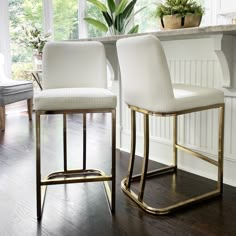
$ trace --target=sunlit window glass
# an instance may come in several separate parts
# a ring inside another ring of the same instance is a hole
[[[32,64],[32,48],[28,46],[26,42],[27,42],[26,31],[32,28],[32,27],[36,27],[40,30],[42,30],[42,1],[36,0],[9,0],[9,11],[10,29],[11,47],[12,65],[13,79],[25,79],[25,75],[24,75],[23,71],[31,68]]]
[[[79,25],[78,18],[78,0],[53,0],[53,24],[54,40],[59,40],[78,39],[78,29]]]
[[[146,32],[157,31],[155,30],[159,29],[158,20],[153,17],[153,13],[155,10],[157,6],[158,1],[148,0],[138,0],[135,6],[134,11],[135,12],[139,11],[141,8],[145,7],[145,8],[135,15],[134,22],[134,24],[139,24],[139,32]]]
[[[88,2],[87,5],[86,11],[86,15],[90,17],[100,21],[104,23],[105,23],[104,17],[103,16],[101,12],[92,4]],[[104,36],[107,34],[103,32],[102,32],[92,25],[88,24],[88,37],[93,37]],[[101,0],[99,1],[105,4],[106,4],[107,1],[105,0]]]

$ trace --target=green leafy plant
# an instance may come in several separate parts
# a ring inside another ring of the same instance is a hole
[[[158,18],[163,18],[163,16],[168,15],[177,15],[181,17],[183,17],[187,15],[188,14],[193,14],[201,16],[204,14],[204,8],[194,0],[166,0],[166,2],[162,4],[158,4],[158,5],[155,12],[154,11],[154,16]]]
[[[85,21],[99,29],[100,31],[107,32],[109,31],[111,35],[124,34],[129,33],[127,34],[137,33],[139,29],[139,25],[138,24],[134,26],[130,29],[128,31],[129,24],[134,17],[138,13],[146,7],[141,8],[137,12],[133,12],[134,7],[137,1],[138,0],[133,0],[131,1],[127,0],[123,0],[118,4],[116,4],[114,0],[107,0],[105,4],[98,0],[86,0],[95,6],[101,13],[103,15],[104,21],[104,22],[98,20],[93,18],[88,17],[84,18]]]
[[[42,54],[43,48],[46,43],[49,39],[51,35],[50,33],[44,34],[35,26],[31,27],[32,28],[27,28],[23,26],[22,25],[23,31],[24,29],[25,34],[21,40],[24,44],[28,47],[28,46],[32,48],[32,49],[37,51],[37,54]]]

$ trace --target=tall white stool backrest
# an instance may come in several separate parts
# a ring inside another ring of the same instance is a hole
[[[169,101],[171,102],[174,98],[170,75],[166,58],[164,51],[159,39],[151,35],[145,36],[133,37],[117,41],[118,54],[121,71],[121,76],[124,94],[125,102],[130,105],[143,108],[152,111],[156,103],[165,105],[165,103]]]
[[[103,88],[107,88],[107,77],[106,58],[104,46],[98,42],[72,42],[50,42],[45,45],[44,49],[43,58],[43,89],[62,88],[90,87]]]

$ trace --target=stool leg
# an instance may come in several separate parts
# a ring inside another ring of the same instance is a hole
[[[37,213],[37,218],[40,219],[41,217],[42,212],[41,207],[41,170],[40,153],[40,119],[40,115],[37,111],[36,114],[36,191]]]
[[[83,170],[86,170],[86,113],[83,113]]]
[[[67,119],[66,114],[63,114],[63,146],[64,162],[64,170],[66,173],[67,169]]]
[[[135,157],[136,141],[136,114],[134,110],[131,110],[131,150],[129,163],[128,172],[126,187],[129,189],[130,189],[131,182],[133,170]]]
[[[217,186],[221,193],[222,193],[223,189],[223,161],[224,143],[224,113],[225,107],[223,104],[223,106],[219,108],[219,126],[218,143],[218,186]]]
[[[32,109],[33,105],[33,99],[31,98],[32,99],[27,99],[27,107],[29,120],[32,120],[32,111],[33,107]]]
[[[0,127],[1,131],[4,131],[5,129],[5,106],[3,105],[4,106],[0,106]]]
[[[140,190],[138,198],[139,201],[143,201],[144,191],[146,180],[147,171],[148,167],[149,149],[149,116],[148,114],[144,114],[144,155],[142,167],[142,171],[140,185]]]
[[[112,110],[112,172],[112,188],[111,205],[111,212],[114,213],[115,213],[115,205],[116,187],[116,110]]]
[[[176,146],[178,144],[177,140],[178,130],[178,117],[179,116],[175,115],[173,117],[173,160],[175,169],[177,169],[177,158],[178,152]]]

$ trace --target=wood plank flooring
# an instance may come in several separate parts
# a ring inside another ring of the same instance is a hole
[[[39,224],[36,219],[35,186],[35,121],[29,122],[26,112],[9,112],[6,121],[6,131],[0,134],[0,236],[25,236],[29,235],[62,236],[87,236],[114,235],[118,236],[181,235],[236,235],[236,188],[224,185],[224,193],[223,197],[187,208],[167,216],[155,216],[145,213],[120,190],[120,182],[126,174],[129,154],[117,151],[117,202],[116,214],[112,216],[109,211],[104,192],[102,183],[73,184],[48,187],[42,220]],[[153,201],[158,206],[164,206],[168,200],[172,202],[207,191],[215,186],[215,182],[179,170],[176,176],[168,175],[148,181],[145,197],[146,202]],[[110,168],[110,117],[106,115],[88,115],[87,119],[88,125],[88,166],[92,168],[99,168],[109,172]],[[49,117],[45,116],[42,121],[43,148],[42,153],[42,176],[62,168],[62,116]],[[82,121],[82,115],[72,115],[68,117],[69,167],[81,167],[82,163]],[[135,173],[139,172],[141,168],[141,158],[137,158],[137,162],[135,166]],[[161,165],[152,161],[149,166],[151,170]],[[177,193],[170,189],[176,179],[178,185],[176,189]]]

